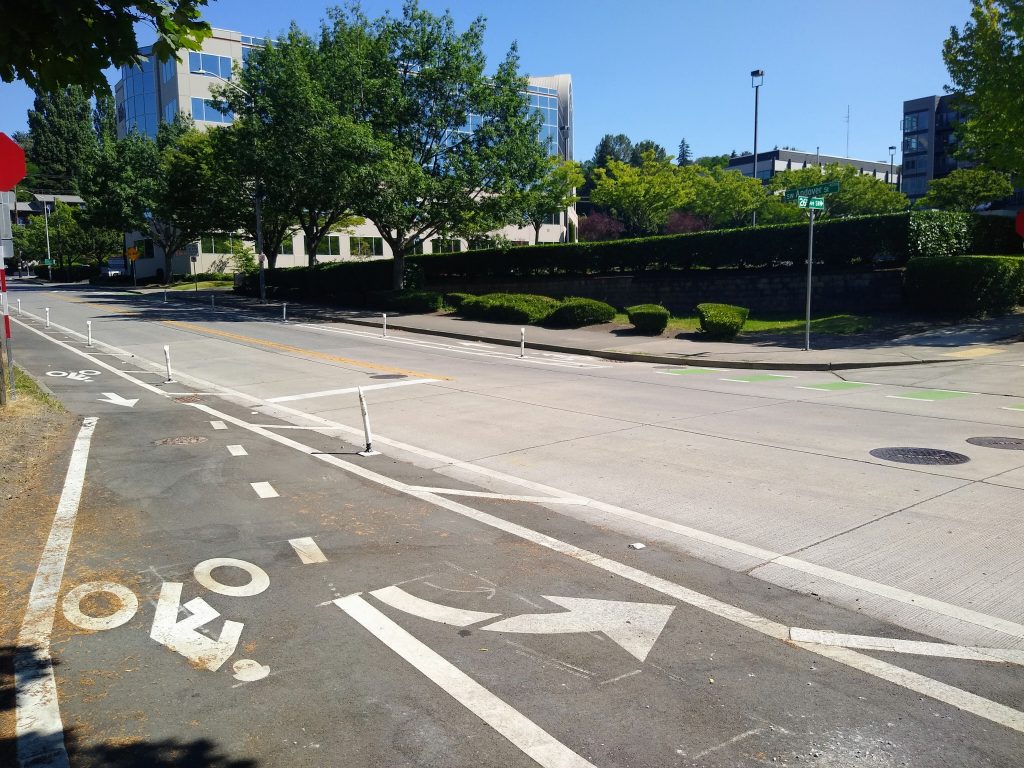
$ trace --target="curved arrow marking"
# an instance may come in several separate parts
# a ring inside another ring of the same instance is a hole
[[[502,614],[459,609],[425,600],[412,595],[396,586],[389,586],[369,593],[385,604],[409,614],[448,625],[462,627],[497,617]]]
[[[505,619],[480,628],[483,630],[535,634],[601,632],[607,636],[640,661],[644,661],[660,635],[673,611],[675,606],[656,604],[551,596],[544,595],[546,599],[569,610],[562,613],[536,614],[525,614]]]

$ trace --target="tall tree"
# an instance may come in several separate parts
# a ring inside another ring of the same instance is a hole
[[[610,159],[621,162],[630,162],[633,150],[632,141],[624,134],[605,134],[600,140],[595,150],[592,162],[595,168],[601,167],[606,168]]]
[[[690,166],[683,170],[694,191],[693,200],[683,209],[705,219],[714,228],[741,226],[748,222],[753,211],[759,210],[765,199],[765,191],[761,182],[734,170],[730,171],[719,168],[706,169],[699,166]]]
[[[83,89],[77,85],[46,93],[37,91],[32,108],[28,113],[28,122],[31,139],[28,159],[35,167],[35,174],[28,183],[38,190],[62,192],[78,192],[95,159],[96,136],[93,128],[91,104]]]
[[[643,236],[656,234],[663,229],[670,213],[690,202],[694,195],[692,187],[685,183],[679,168],[666,159],[657,159],[654,152],[649,151],[645,154],[639,167],[612,159],[608,164],[608,168],[596,168],[595,173],[595,188],[591,197],[595,204],[609,209],[625,226],[628,236]]]
[[[540,227],[551,217],[564,211],[579,199],[575,192],[584,182],[584,177],[578,163],[551,156],[545,175],[522,193],[523,197],[522,208],[524,221],[530,224],[535,230],[535,244],[539,244]]]
[[[333,231],[360,220],[353,217],[353,206],[366,189],[372,189],[368,165],[373,145],[370,127],[361,118],[356,97],[367,82],[351,77],[365,50],[358,43],[363,26],[355,25],[344,45],[336,44],[326,29],[319,44],[294,25],[278,44],[253,51],[240,74],[240,87],[224,86],[217,92],[238,117],[236,131],[251,146],[249,156],[242,158],[244,168],[259,180],[260,190],[272,204],[267,208],[297,222],[303,232],[309,266],[315,265],[318,244]]]
[[[138,0],[132,3],[121,0],[38,0],[28,3],[17,0],[0,0],[0,17],[6,21],[0,28],[0,81],[11,82],[19,78],[32,88],[43,91],[54,91],[69,85],[81,85],[87,94],[109,87],[102,71],[111,66],[130,65],[137,62],[139,53],[135,24],[148,24],[156,32],[157,40],[153,45],[153,54],[160,60],[166,60],[182,48],[198,50],[203,39],[210,34],[210,26],[199,19],[201,7],[206,5],[206,0]]]
[[[1010,197],[1013,193],[1013,184],[1005,174],[984,169],[959,169],[942,178],[935,179],[930,182],[927,194],[917,202],[917,206],[923,208],[935,208],[954,211],[971,211],[984,204]]]
[[[405,256],[420,242],[436,234],[481,232],[520,220],[516,193],[542,176],[546,153],[538,140],[539,117],[530,111],[524,94],[527,79],[520,74],[518,53],[514,44],[492,75],[485,75],[484,20],[480,17],[459,33],[449,12],[438,17],[407,0],[399,17],[384,16],[368,27],[356,11],[334,11],[328,36],[333,43],[325,71],[337,104],[361,114],[372,130],[372,158],[358,204],[358,213],[374,223],[394,255],[393,287],[403,288]],[[356,80],[336,76],[355,66],[362,76]]]
[[[678,166],[685,166],[690,165],[693,161],[693,157],[692,150],[685,138],[681,138],[679,145],[676,159]]]
[[[94,98],[93,121],[93,130],[99,152],[112,148],[117,139],[117,124],[115,100],[109,86],[97,91]]]
[[[988,168],[1024,177],[1024,100],[1020,97],[1024,76],[1024,4],[1019,0],[972,0],[971,20],[960,30],[952,28],[943,48],[943,55],[963,118],[955,128],[962,150],[972,159]]]
[[[637,166],[642,165],[644,157],[646,153],[653,153],[655,159],[659,161],[666,159],[668,157],[667,152],[664,147],[650,139],[646,139],[634,144],[629,159],[630,164]]]
[[[725,154],[714,156],[702,156],[698,157],[694,160],[694,164],[708,169],[715,168],[726,168],[731,155]]]

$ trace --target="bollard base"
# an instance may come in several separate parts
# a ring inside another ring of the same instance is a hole
[[[378,456],[382,454],[371,449],[369,450],[360,451],[356,454],[358,455],[366,457]]]

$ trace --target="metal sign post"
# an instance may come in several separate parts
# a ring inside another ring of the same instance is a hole
[[[813,250],[815,208],[809,208],[810,218],[807,263],[806,300],[805,329],[805,351],[810,351],[811,302],[812,288]]]
[[[809,187],[787,190],[784,194],[784,199],[789,202],[796,201],[801,209],[808,209],[810,218],[808,244],[806,290],[805,317],[805,342],[804,351],[810,351],[811,304],[812,294],[813,247],[815,212],[825,210],[825,200],[823,195],[839,192],[839,182],[832,181]]]

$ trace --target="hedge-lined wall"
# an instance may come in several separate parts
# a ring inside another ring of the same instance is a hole
[[[718,276],[743,274],[739,270],[802,270],[806,259],[807,225],[792,224],[591,243],[569,243],[488,249],[448,254],[427,254],[407,257],[408,273],[414,285],[452,291],[451,285],[472,281],[475,288],[511,290],[510,281],[544,278],[587,278],[621,275],[689,275],[695,279],[710,272]],[[972,253],[1005,254],[1021,253],[1021,240],[1013,230],[1013,219],[931,211],[839,219],[815,224],[815,263],[817,270],[861,272],[903,266],[911,258],[950,256]],[[337,262],[267,271],[269,296],[366,306],[374,292],[390,288],[391,259],[365,262]],[[249,276],[240,290],[253,294],[255,281]]]

